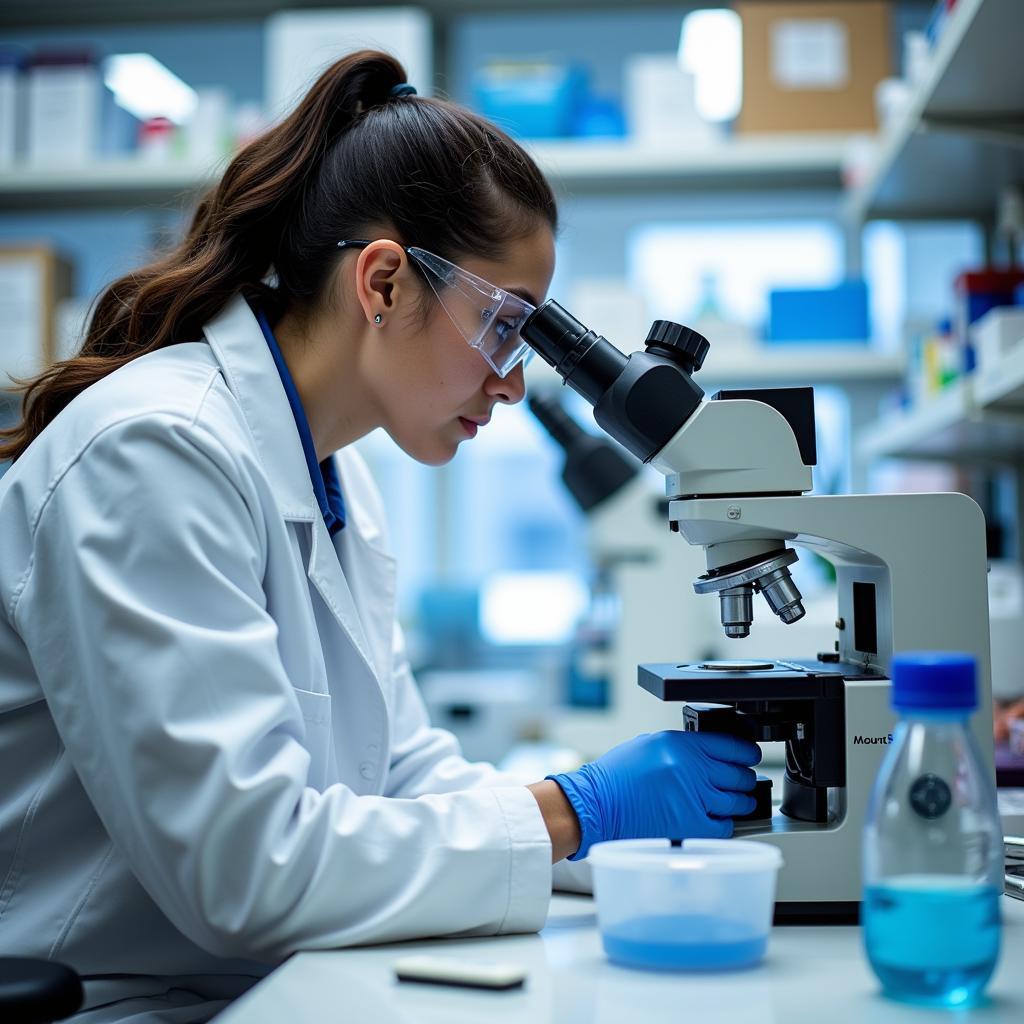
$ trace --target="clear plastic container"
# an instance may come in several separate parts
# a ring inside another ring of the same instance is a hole
[[[763,959],[772,922],[776,877],[783,860],[779,849],[766,843],[742,840],[686,840],[681,847],[672,847],[668,840],[652,839],[598,843],[592,847],[587,858],[592,867],[599,925],[606,954],[612,962],[628,967],[669,971],[729,970],[752,966]]]
[[[865,827],[864,856],[863,935],[868,959],[886,994],[898,999],[925,1005],[954,1006],[970,1004],[978,998],[995,970],[1000,948],[1000,900],[1003,876],[1003,844],[992,770],[985,768],[968,722],[976,703],[975,665],[969,655],[925,653],[893,658],[893,705],[901,716],[873,791]]]

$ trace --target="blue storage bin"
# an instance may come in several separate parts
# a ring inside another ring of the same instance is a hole
[[[479,72],[474,83],[475,104],[483,115],[508,131],[523,138],[555,138],[569,136],[578,110],[586,96],[587,78],[585,70],[579,66],[537,61],[527,62],[493,63]]]
[[[833,288],[813,289],[774,289],[769,292],[769,320],[765,341],[772,342],[865,342],[870,336],[867,283],[860,279],[851,279]]]
[[[576,108],[576,112],[570,127],[570,134],[575,137],[597,139],[624,139],[628,133],[624,114],[619,104],[612,99],[593,97],[584,99]]]

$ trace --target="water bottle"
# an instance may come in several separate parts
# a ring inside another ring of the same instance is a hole
[[[892,703],[900,718],[871,795],[864,836],[863,933],[867,956],[887,995],[920,1004],[950,1006],[970,1004],[980,995],[995,969],[1000,947],[1000,902],[1003,874],[1003,844],[993,776],[983,761],[967,720],[977,705],[976,664],[970,655],[927,653],[895,656],[892,668]]]

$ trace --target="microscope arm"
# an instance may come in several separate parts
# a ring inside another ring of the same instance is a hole
[[[970,497],[957,493],[934,494],[805,496],[675,500],[670,503],[669,516],[688,543],[712,549],[720,544],[773,539],[816,551],[837,568],[840,656],[843,661],[868,665],[886,673],[894,650],[932,649],[938,636],[947,649],[970,651],[978,660],[981,677],[987,679],[989,662],[985,533],[984,514]]]

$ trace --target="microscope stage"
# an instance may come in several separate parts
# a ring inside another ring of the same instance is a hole
[[[850,677],[863,678],[863,669],[850,665],[813,663],[809,665],[794,662],[766,661],[699,662],[680,664],[665,663],[643,664],[638,667],[638,684],[662,701],[699,701],[717,703],[744,700],[760,700],[838,698],[843,697],[843,680]]]

